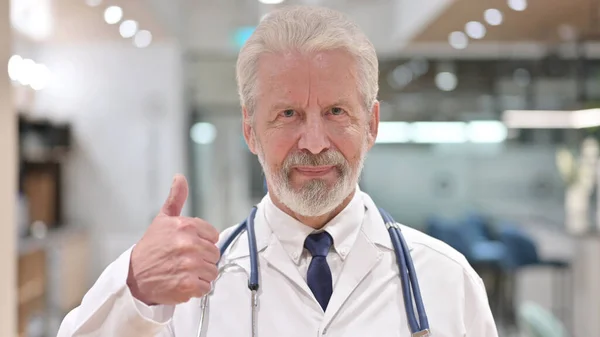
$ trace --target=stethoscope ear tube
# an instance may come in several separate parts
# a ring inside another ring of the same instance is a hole
[[[257,207],[256,206],[252,208],[249,216],[246,221],[247,223],[247,230],[249,249],[250,254],[249,255],[250,259],[251,271],[249,279],[248,287],[251,291],[256,292],[259,288],[259,284],[258,255],[258,251],[256,243],[256,239],[254,223],[254,219],[257,211]]]
[[[408,269],[408,273],[411,281],[412,290],[413,294],[420,294],[417,296],[421,297],[421,293],[416,272],[415,269],[412,258],[408,258],[405,260]],[[422,298],[418,298],[415,302],[416,307],[420,324],[420,331],[429,330],[429,324],[427,316]],[[402,247],[402,251],[406,254],[410,254],[407,244],[403,236],[396,233],[400,240]]]
[[[426,337],[429,332],[429,325],[426,313],[424,307],[419,285],[413,263],[410,257],[410,252],[398,225],[393,219],[389,213],[382,209],[379,209],[391,239],[399,268],[399,272],[402,285],[403,297],[408,322],[413,336],[421,335],[424,332]],[[414,302],[419,316],[417,321],[414,311],[412,297],[414,293],[415,298]]]
[[[403,249],[399,245],[399,238],[397,232],[393,226],[388,227],[388,231],[391,237],[394,248],[395,253],[399,266],[399,271],[402,287],[403,299],[408,322],[410,327],[411,332],[414,333],[420,330],[418,323],[415,318],[414,307],[413,309],[412,291],[410,286],[409,277],[407,270],[406,262]]]

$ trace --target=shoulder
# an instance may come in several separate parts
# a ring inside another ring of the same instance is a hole
[[[422,261],[429,266],[436,266],[435,270],[444,271],[452,271],[464,275],[466,283],[481,284],[481,278],[472,267],[467,260],[465,256],[444,242],[428,235],[416,229],[401,224],[402,232],[408,245],[413,250],[412,255],[416,255]]]

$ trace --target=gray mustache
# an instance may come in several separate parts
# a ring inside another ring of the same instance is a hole
[[[284,169],[288,169],[294,166],[337,166],[341,168],[345,168],[348,165],[345,159],[340,152],[334,151],[328,151],[318,154],[312,154],[304,152],[298,152],[291,155],[286,158],[284,165]]]

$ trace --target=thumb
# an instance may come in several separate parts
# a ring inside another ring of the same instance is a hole
[[[161,213],[168,216],[180,216],[183,207],[187,199],[188,195],[188,184],[186,179],[183,175],[178,174],[174,178],[169,195],[162,208]]]

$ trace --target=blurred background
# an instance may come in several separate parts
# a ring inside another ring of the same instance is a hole
[[[126,0],[0,0],[0,111],[0,269],[5,276],[0,277],[0,336],[55,336],[62,317],[77,304],[105,267],[138,240],[166,198],[174,173],[186,174],[192,189],[185,213],[204,218],[222,230],[240,221],[264,194],[262,169],[243,141],[234,69],[237,52],[263,16],[277,7],[300,3],[327,6],[346,12],[362,26],[377,48],[380,59],[381,132],[367,160],[360,186],[402,223],[441,239],[463,253],[484,279],[501,336],[600,336],[600,220],[598,192],[600,121],[600,0]]]

